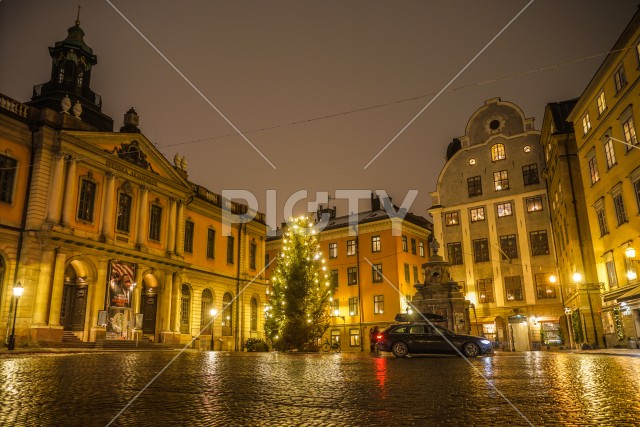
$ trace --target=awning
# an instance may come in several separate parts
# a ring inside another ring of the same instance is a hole
[[[616,299],[619,301],[625,301],[630,300],[636,298],[640,298],[640,286],[636,286],[636,287],[620,296]]]
[[[628,289],[615,289],[603,294],[603,300],[606,302],[616,300],[630,290]]]

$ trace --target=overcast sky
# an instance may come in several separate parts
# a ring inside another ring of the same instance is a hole
[[[49,80],[51,63],[47,48],[66,37],[66,29],[74,24],[78,4],[83,5],[80,18],[86,41],[99,59],[92,72],[92,89],[103,97],[103,112],[114,118],[114,129],[119,130],[124,113],[133,106],[139,114],[141,131],[170,160],[176,152],[186,156],[190,180],[211,190],[246,189],[255,194],[264,212],[266,189],[277,189],[279,222],[285,200],[297,190],[309,190],[309,200],[314,200],[316,190],[332,193],[337,189],[384,189],[399,204],[410,189],[419,191],[410,211],[426,217],[449,141],[463,134],[468,119],[488,98],[498,97],[518,104],[540,129],[545,104],[579,96],[637,8],[638,1],[576,1],[536,0],[527,7],[528,1],[324,1],[320,2],[154,1],[34,1],[0,0],[0,92],[21,101],[29,101],[33,86]],[[437,99],[432,99],[524,8],[519,17],[459,75]],[[196,87],[197,91],[117,12],[116,8]],[[431,101],[431,105],[365,169],[368,163]],[[209,103],[218,108],[250,141],[243,140]],[[338,202],[338,214],[348,214],[346,203]]]

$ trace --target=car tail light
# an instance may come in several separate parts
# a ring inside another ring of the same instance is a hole
[[[377,340],[381,340],[383,337],[383,335],[382,334],[378,334],[376,337]]]

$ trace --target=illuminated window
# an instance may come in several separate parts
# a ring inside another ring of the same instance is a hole
[[[424,242],[419,242],[419,256],[421,257],[425,257],[425,251]]]
[[[329,246],[329,259],[332,259],[337,258],[338,254],[338,252],[337,243],[330,243]]]
[[[623,130],[625,142],[630,145],[626,146],[628,151],[632,149],[631,145],[638,145],[638,140],[637,140],[633,117],[628,118],[623,124]]]
[[[359,313],[359,302],[358,297],[352,297],[348,299],[349,309],[349,315],[358,315]]]
[[[470,209],[470,212],[471,222],[482,221],[486,220],[485,219],[485,212],[484,207],[477,207],[479,208],[474,208]]]
[[[504,281],[506,297],[507,301],[520,301],[524,300],[523,288],[522,285],[521,276],[504,276]]]
[[[356,267],[348,267],[348,271],[347,269],[348,275],[348,285],[353,285],[357,284],[357,271]]]
[[[549,282],[549,276],[543,273],[539,273],[534,275],[535,276],[537,299],[551,299],[556,298],[555,286]]]
[[[527,208],[527,212],[533,212],[542,210],[542,199],[541,195],[536,197],[528,198],[525,199]]]
[[[617,70],[614,75],[614,80],[616,91],[616,93],[626,86],[627,82],[627,81],[623,65],[620,65],[620,66]]]
[[[609,169],[612,167],[616,164],[616,160],[614,148],[613,141],[612,139],[608,139],[605,143],[604,146],[606,158],[607,166]]]
[[[347,256],[352,256],[356,254],[356,240],[348,240],[347,243]]]
[[[378,264],[373,264],[372,267],[372,282],[377,283],[381,282],[383,281],[382,272],[382,264],[380,263]]]
[[[360,344],[360,336],[359,329],[350,329],[350,346],[353,347],[358,347]]]
[[[500,144],[496,144],[491,147],[491,153],[492,161],[496,161],[505,159],[506,157],[504,144],[498,143]]]
[[[607,107],[604,90],[599,95],[597,99],[597,105],[599,114],[602,114]]]
[[[459,214],[456,210],[456,212],[451,212],[445,213],[445,225],[450,226],[459,224]]]
[[[381,250],[381,240],[380,236],[372,236],[371,240],[372,244],[372,252],[380,252]]]
[[[495,189],[496,191],[500,191],[505,190],[509,188],[508,173],[507,169],[502,171],[494,172],[494,183]]]
[[[374,295],[374,314],[383,314],[384,312],[384,295]]]
[[[511,216],[512,214],[512,206],[511,202],[504,202],[506,203],[501,203],[497,204],[497,209],[498,217],[502,217]]]
[[[594,184],[600,180],[599,175],[596,158],[595,159],[595,156],[590,159],[589,160],[588,165],[589,163],[589,169],[590,173],[591,183]]]
[[[494,302],[494,296],[492,279],[481,279],[477,280],[477,287],[476,285],[478,295],[478,299],[480,303],[489,303]]]
[[[584,115],[582,119],[583,130],[583,134],[587,134],[591,128],[590,118],[588,113]]]

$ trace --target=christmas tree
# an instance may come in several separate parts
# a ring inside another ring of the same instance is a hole
[[[311,349],[329,326],[330,318],[329,305],[335,292],[335,285],[331,281],[321,253],[316,230],[308,217],[291,218],[287,223],[282,240],[282,248],[278,256],[276,269],[271,279],[273,288],[271,296],[271,304],[266,317],[265,328],[274,348],[278,350],[300,350]]]

